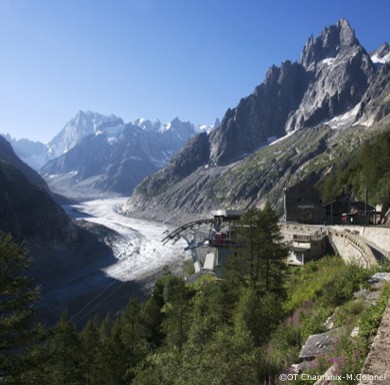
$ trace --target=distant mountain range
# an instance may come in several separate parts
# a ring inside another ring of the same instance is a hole
[[[191,139],[165,168],[146,178],[135,190],[123,209],[128,214],[179,222],[195,215],[205,215],[210,209],[222,207],[244,208],[263,204],[268,198],[276,207],[281,208],[283,189],[295,181],[308,178],[315,183],[344,156],[355,150],[369,133],[375,133],[375,129],[385,127],[390,113],[390,46],[386,42],[376,51],[368,53],[360,43],[347,20],[343,19],[328,27],[315,39],[312,35],[305,45],[299,62],[284,61],[280,66],[272,66],[267,73],[265,79],[251,94],[240,101],[237,107],[228,109],[219,127],[209,133],[202,133]],[[341,156],[339,143],[343,143],[344,151]],[[275,143],[269,144],[279,138]]]
[[[221,124],[217,119],[214,126],[203,125],[198,127],[189,122],[183,122],[176,118],[169,123],[163,123],[158,120],[138,119],[133,122],[125,124],[123,120],[114,115],[106,116],[90,111],[84,112],[80,110],[48,144],[30,141],[26,139],[13,140],[10,136],[6,136],[20,158],[40,172],[49,184],[52,190],[68,197],[85,199],[110,194],[130,194],[135,186],[144,178],[166,165],[188,139],[199,132],[210,132],[215,126]]]

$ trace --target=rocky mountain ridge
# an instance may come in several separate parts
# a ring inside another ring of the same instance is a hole
[[[0,135],[0,218],[0,230],[10,234],[19,242],[25,241],[28,248],[34,258],[33,270],[37,272],[37,276],[42,276],[49,272],[76,262],[82,248],[95,247],[99,244],[95,239],[80,228],[76,226],[51,196],[44,180],[33,170],[16,156],[11,145]],[[109,250],[99,243],[101,250],[108,254]]]
[[[163,123],[159,120],[151,120],[142,118],[126,124],[122,119],[114,115],[106,116],[90,111],[84,112],[80,110],[47,145],[37,142],[33,142],[25,139],[15,140],[6,136],[20,157],[40,171],[55,192],[76,199],[85,199],[117,194],[129,195],[137,184],[144,178],[166,165],[188,139],[199,132],[208,133],[221,123],[217,119],[214,125],[201,125],[197,127],[189,122],[182,122],[178,117],[167,123]]]
[[[109,126],[98,126],[94,133],[86,135],[77,142],[74,147],[59,157],[47,163],[40,171],[47,181],[53,191],[77,199],[84,199],[115,194],[128,195],[132,192],[133,188],[146,177],[166,165],[188,139],[196,134],[195,126],[189,122],[183,122],[176,118],[172,122],[164,124],[158,120],[152,121],[145,119],[139,119],[132,123]]]
[[[70,150],[82,140],[85,136],[96,133],[99,130],[109,131],[114,132],[121,129],[124,124],[123,120],[114,115],[106,116],[95,112],[87,111],[79,111],[74,118],[71,119],[64,127],[47,145],[50,159],[57,158]]]
[[[326,28],[316,40],[311,35],[303,49],[300,62],[293,63],[287,60],[278,67],[273,65],[267,73],[264,82],[257,86],[252,94],[241,100],[236,108],[227,111],[222,121],[221,127],[210,135],[210,163],[222,165],[235,161],[266,144],[269,137],[281,137],[286,133],[319,124],[351,109],[359,103],[376,74],[376,68],[369,55],[359,42],[347,20],[342,19],[336,24]]]
[[[9,141],[4,137],[0,135],[0,159],[4,162],[6,162],[21,171],[28,180],[29,182],[42,188],[48,190],[47,184],[41,176],[18,157],[14,151]]]
[[[382,130],[389,113],[390,103],[389,97],[390,85],[388,75],[390,64],[376,65],[356,37],[348,21],[342,19],[334,25],[326,28],[316,39],[310,37],[305,46],[299,63],[283,62],[280,67],[272,66],[263,81],[251,95],[241,100],[236,108],[227,110],[220,126],[208,135],[195,137],[170,163],[166,168],[147,178],[135,190],[132,196],[122,209],[129,214],[157,218],[161,212],[176,222],[187,215],[205,215],[210,208],[223,207],[243,208],[263,203],[269,197],[275,205],[280,204],[283,188],[298,176],[318,181],[331,165],[328,156],[333,160],[341,155],[337,150],[334,154],[332,147],[340,137],[351,152],[366,136],[367,127]],[[268,142],[287,134],[287,138],[269,147]],[[319,155],[321,167],[312,164]],[[386,57],[386,46],[380,55]]]
[[[112,114],[108,116],[96,112],[80,110],[71,120],[67,122],[60,132],[49,142],[45,144],[38,141],[32,141],[26,138],[20,139],[14,139],[8,134],[3,135],[11,144],[18,157],[34,169],[38,171],[50,161],[63,155],[69,151],[79,143],[87,136],[102,133],[109,135],[111,142],[115,142],[116,137],[120,135],[125,126],[123,119]],[[126,124],[138,127],[146,132],[163,133],[171,130],[175,132],[178,137],[183,136],[193,135],[198,132],[210,132],[216,127],[220,125],[220,121],[216,119],[215,123],[211,125],[204,124],[197,126],[189,122],[182,122],[177,117],[168,123],[164,123],[159,120],[153,120],[142,118],[137,119],[133,122]]]

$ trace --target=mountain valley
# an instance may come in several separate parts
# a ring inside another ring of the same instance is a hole
[[[174,225],[209,215],[209,211],[222,208],[243,209],[263,206],[268,200],[281,218],[283,214],[283,190],[304,179],[320,187],[328,175],[342,168],[362,146],[380,134],[390,135],[390,46],[386,43],[373,53],[366,53],[348,22],[343,19],[326,29],[316,38],[311,36],[304,47],[300,62],[286,61],[269,69],[264,80],[251,95],[241,99],[236,108],[229,108],[222,120],[211,126],[196,127],[177,118],[168,123],[143,119],[127,123],[115,115],[105,116],[97,113],[80,111],[47,145],[6,137],[13,147],[0,136],[0,202],[1,230],[12,234],[17,241],[25,241],[34,259],[31,272],[43,286],[43,312],[52,307],[52,321],[66,307],[74,315],[108,288],[108,295],[119,309],[131,291],[142,297],[145,288],[166,263],[174,268],[184,259],[182,244],[169,250],[159,244],[159,236]],[[61,201],[67,212],[55,202]],[[40,175],[24,162],[39,170]]]

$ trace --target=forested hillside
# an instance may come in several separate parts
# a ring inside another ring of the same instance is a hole
[[[366,142],[355,152],[351,156],[339,163],[335,165],[334,169],[326,176],[320,185],[323,201],[329,201],[333,198],[341,196],[345,194],[364,201],[367,188],[369,204],[383,204],[386,210],[390,207],[390,130],[388,127],[387,130]]]
[[[0,279],[0,297],[3,301],[0,310],[2,341],[2,351],[14,352],[13,365],[3,366],[8,362],[5,355],[0,355],[0,376],[5,384],[81,384],[145,384],[199,385],[204,384],[251,384],[278,383],[279,374],[288,372],[290,366],[298,360],[299,351],[309,335],[326,330],[325,321],[332,313],[335,326],[344,326],[342,337],[336,351],[312,362],[304,371],[321,374],[335,361],[343,357],[342,373],[358,372],[366,354],[371,337],[379,323],[381,313],[390,293],[386,291],[378,306],[367,306],[363,300],[356,301],[352,294],[365,286],[372,272],[353,265],[346,266],[339,257],[327,257],[319,261],[311,262],[299,269],[287,268],[283,261],[285,252],[278,241],[280,236],[275,213],[267,205],[264,210],[251,209],[243,217],[242,224],[246,231],[237,233],[237,244],[246,246],[233,249],[235,253],[226,264],[220,281],[209,275],[190,283],[166,270],[164,276],[157,281],[149,298],[143,303],[131,298],[126,308],[116,316],[109,315],[104,319],[93,318],[81,329],[65,313],[56,327],[43,333],[20,312],[20,301],[24,300],[28,309],[32,309],[35,293],[25,285],[22,272],[26,266],[24,252],[7,237],[0,238],[0,258],[2,271],[8,271],[7,280]],[[10,248],[21,255],[22,266],[14,266],[4,253]],[[361,331],[354,341],[349,340],[349,334],[360,318]],[[22,297],[9,287],[25,287]],[[23,335],[25,330],[28,337],[24,342],[12,336]]]

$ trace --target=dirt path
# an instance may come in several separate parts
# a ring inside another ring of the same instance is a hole
[[[362,379],[359,384],[364,385],[390,385],[390,301],[389,301],[379,328],[373,342],[369,353],[364,364],[362,372]]]

